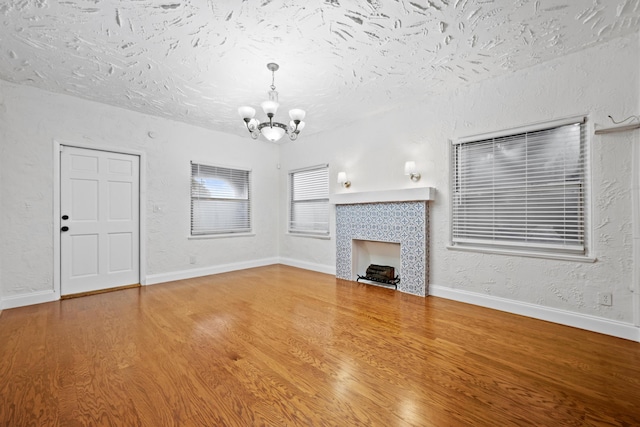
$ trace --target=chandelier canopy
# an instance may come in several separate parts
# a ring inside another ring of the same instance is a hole
[[[244,121],[248,131],[253,139],[257,139],[261,133],[268,141],[277,142],[287,133],[291,140],[296,140],[300,132],[305,126],[304,118],[306,114],[304,110],[298,109],[293,109],[288,112],[291,119],[288,125],[273,120],[279,106],[278,95],[274,82],[275,76],[275,71],[279,70],[279,65],[275,63],[268,63],[267,67],[272,73],[272,84],[268,93],[269,99],[261,103],[261,107],[268,118],[268,122],[261,123],[260,121],[254,118],[256,112],[254,108],[247,106],[240,107],[238,110],[239,115]]]

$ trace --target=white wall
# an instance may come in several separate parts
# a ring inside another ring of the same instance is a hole
[[[431,205],[430,244],[430,284],[435,288],[465,291],[485,296],[630,323],[634,320],[631,300],[632,273],[632,145],[640,143],[638,132],[594,136],[591,131],[593,191],[591,221],[593,254],[598,260],[594,263],[573,262],[464,252],[449,250],[449,141],[454,138],[587,113],[591,123],[608,124],[607,114],[619,118],[638,113],[640,90],[638,67],[640,44],[636,34],[497,79],[434,96],[429,101],[355,123],[351,126],[300,138],[296,143],[283,145],[281,153],[281,193],[286,195],[286,174],[288,170],[324,162],[330,163],[332,192],[406,188],[417,185],[436,187],[436,201]],[[281,215],[280,256],[327,266],[335,265],[335,239],[320,241],[286,235],[286,215]],[[403,165],[406,160],[415,160],[422,173],[422,180],[416,185],[403,175]],[[352,186],[346,191],[334,183],[337,172],[343,170],[348,173]],[[613,305],[608,307],[597,304],[597,293],[603,291],[613,292]],[[281,210],[286,213],[286,196],[281,198]]]
[[[639,132],[594,136],[591,132],[593,193],[591,223],[594,264],[452,251],[445,248],[449,242],[449,139],[584,113],[590,114],[591,123],[608,124],[607,114],[620,118],[637,113],[640,103],[639,62],[640,40],[637,34],[500,78],[431,97],[429,102],[413,105],[364,120],[347,127],[303,136],[295,142],[279,146],[212,131],[36,89],[0,82],[0,291],[4,299],[50,291],[53,285],[53,141],[102,147],[123,148],[146,152],[147,172],[146,213],[147,273],[154,283],[174,277],[212,273],[221,266],[275,262],[279,258],[288,263],[328,272],[335,271],[335,241],[286,235],[288,170],[329,162],[332,192],[410,188],[414,186],[433,186],[439,191],[431,207],[430,282],[433,288],[461,291],[627,323],[634,320],[631,295],[633,260],[631,152],[634,144],[640,144]],[[187,240],[189,221],[189,160],[253,168],[255,237],[199,240]],[[416,185],[402,174],[405,160],[415,160],[424,178]],[[347,191],[335,184],[335,176],[341,169],[348,173],[353,186]],[[597,305],[598,291],[613,292],[613,307]],[[190,255],[198,257],[197,265],[189,265]],[[314,125],[310,115],[308,131]],[[281,210],[272,209],[275,200]]]
[[[4,102],[3,91],[0,89],[0,241],[3,240],[2,236],[4,236],[4,227],[2,224],[3,217],[2,213],[4,209],[2,198],[3,190],[3,175],[4,168],[1,159],[5,157],[7,142],[6,131],[7,127],[6,118],[6,107]],[[2,256],[0,254],[0,314],[2,310],[3,284],[3,273],[2,275],[4,261]]]
[[[2,291],[4,299],[50,291],[53,286],[53,202],[54,174],[53,169],[54,141],[114,149],[123,148],[146,153],[146,212],[141,213],[146,218],[147,274],[156,282],[173,277],[202,274],[233,263],[248,265],[277,260],[277,232],[273,226],[277,221],[279,212],[272,210],[272,203],[280,197],[273,183],[277,181],[278,146],[137,113],[76,98],[0,81],[0,126],[1,130],[0,197],[2,208],[0,212],[0,250]],[[189,240],[189,217],[190,160],[215,164],[252,168],[254,224],[255,236],[198,240]],[[195,265],[190,264],[190,256],[198,257]],[[189,271],[199,268],[204,270],[194,273]],[[160,212],[154,212],[154,206],[160,207]]]

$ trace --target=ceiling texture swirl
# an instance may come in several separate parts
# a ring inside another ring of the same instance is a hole
[[[640,0],[259,0],[165,0],[5,0],[0,3],[0,79],[78,97],[233,134],[246,135],[244,125],[236,113],[240,105],[258,106],[266,97],[272,79],[266,63],[279,63],[274,82],[280,94],[281,115],[294,106],[307,111],[305,134],[315,133],[412,102],[419,102],[431,94],[505,74],[638,31],[640,27]]]

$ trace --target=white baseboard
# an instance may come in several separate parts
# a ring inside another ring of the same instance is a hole
[[[258,267],[280,263],[279,262],[278,258],[268,258],[221,265],[172,272],[147,275],[146,278],[146,285],[151,285],[173,281],[229,272],[239,270]]]
[[[279,257],[279,263],[290,266],[313,271],[334,275],[336,274],[336,269],[335,265],[331,266],[314,263],[289,258]]]
[[[427,289],[429,295],[453,300],[525,316],[551,322],[587,330],[630,340],[640,342],[640,329],[631,323],[620,322],[600,317],[572,312],[508,299],[430,284]]]
[[[0,302],[0,309],[7,309],[31,305],[55,301],[59,300],[60,296],[52,290],[46,290],[42,291],[37,291],[32,293],[26,294],[8,296],[4,296]]]
[[[335,275],[335,267],[317,264],[285,258],[275,257],[207,267],[163,273],[148,275],[141,281],[143,285],[151,285],[173,281],[222,273],[251,268],[259,267],[276,264],[283,264],[314,271]],[[12,296],[6,296],[0,299],[0,310],[42,303],[59,300],[60,296],[52,290],[45,290],[32,293]]]
[[[467,303],[551,322],[587,330],[639,342],[640,342],[640,328],[631,324],[595,316],[571,312],[513,300],[430,284],[428,288],[430,295]],[[267,258],[257,260],[151,275],[146,276],[146,284],[150,285],[172,281],[276,264],[282,264],[318,272],[335,275],[335,266],[322,265],[288,258]],[[60,296],[52,290],[44,290],[28,294],[5,296],[0,300],[0,310],[60,300]]]

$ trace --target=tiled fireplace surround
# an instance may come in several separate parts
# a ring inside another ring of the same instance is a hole
[[[336,278],[354,280],[356,272],[352,272],[353,240],[363,240],[396,243],[400,243],[400,282],[397,287],[399,291],[420,296],[427,296],[428,288],[428,200],[432,200],[433,188],[417,188],[405,190],[364,193],[347,193],[337,194],[332,197],[332,203],[336,204]]]

